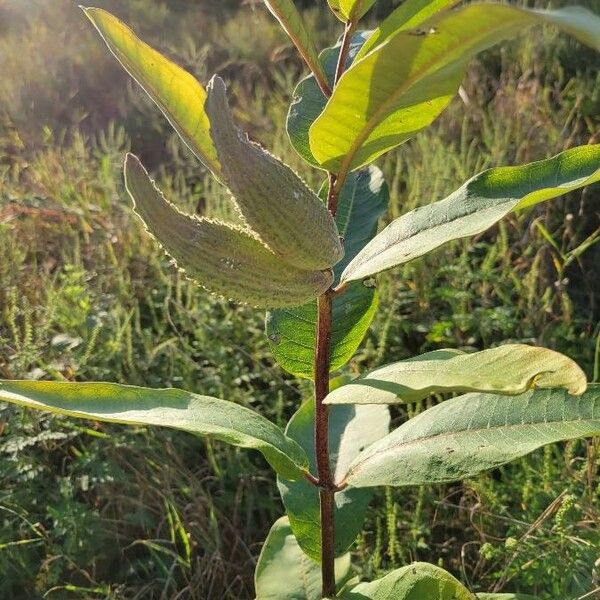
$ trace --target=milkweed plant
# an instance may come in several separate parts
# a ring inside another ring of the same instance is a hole
[[[292,0],[263,0],[299,52],[309,72],[294,91],[286,125],[293,149],[322,175],[323,187],[315,192],[291,168],[252,140],[239,128],[230,109],[224,81],[216,74],[206,85],[139,39],[124,23],[100,8],[82,8],[112,53],[153,100],[198,159],[230,193],[243,225],[184,214],[162,195],[138,159],[129,153],[124,164],[126,189],[149,234],[190,278],[208,291],[244,304],[266,309],[266,334],[275,359],[287,372],[314,381],[314,396],[301,403],[284,431],[258,413],[225,400],[174,389],[153,389],[94,382],[0,381],[0,400],[27,407],[95,420],[176,428],[261,452],[274,471],[286,514],[273,524],[256,565],[255,582],[257,600],[315,600],[325,598],[352,600],[496,600],[526,596],[475,593],[437,565],[422,563],[406,565],[373,582],[360,582],[353,572],[349,551],[359,532],[375,486],[416,486],[461,480],[506,463],[554,441],[600,435],[600,385],[588,385],[583,371],[570,358],[549,349],[513,343],[469,354],[446,348],[380,367],[353,380],[330,377],[354,355],[377,310],[376,274],[409,262],[453,240],[481,233],[509,214],[523,210],[600,180],[600,145],[585,145],[532,164],[493,168],[474,176],[449,196],[406,213],[377,233],[378,221],[388,207],[388,188],[375,159],[399,146],[430,125],[456,96],[472,56],[539,24],[558,27],[594,49],[600,50],[600,17],[576,5],[558,10],[531,10],[503,4],[449,0],[406,0],[372,31],[360,30],[360,21],[376,0],[328,0],[331,10],[344,26],[338,42],[319,53]],[[433,394],[454,395],[390,431],[389,405],[418,402]]]

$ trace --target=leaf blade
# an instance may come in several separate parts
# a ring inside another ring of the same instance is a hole
[[[472,4],[454,11],[441,12],[423,23],[421,29],[397,31],[353,64],[342,76],[324,110],[311,126],[309,134],[311,152],[321,166],[342,176],[354,169],[373,161],[379,156],[402,143],[430,124],[445,109],[456,94],[465,74],[468,61],[478,53],[502,41],[513,37],[525,28],[542,23],[556,25],[596,49],[600,49],[600,18],[587,10],[573,7],[554,11],[529,10],[502,4]],[[367,93],[355,94],[356,89],[367,90]]]
[[[448,400],[423,412],[365,450],[349,469],[346,480],[349,485],[364,487],[379,485],[406,486],[449,482],[471,477],[525,455],[546,444],[600,434],[600,385],[590,385],[582,396],[570,396],[563,390],[535,390],[516,396],[473,393]]]
[[[512,395],[521,394],[532,388],[542,389],[564,387],[573,395],[581,395],[587,388],[586,376],[577,364],[569,358],[552,350],[520,344],[509,344],[479,352],[432,358],[430,354],[384,366],[361,378],[332,391],[325,400],[325,404],[389,404],[415,402],[435,393],[470,392],[494,393]]]
[[[177,389],[153,389],[109,383],[85,383],[37,381],[0,380],[0,400],[25,407],[81,418],[124,424],[162,426],[208,436],[240,447],[259,450],[275,470],[284,478],[302,478],[308,463],[303,450],[283,433],[280,428],[254,411],[230,402]]]
[[[416,209],[396,219],[381,232],[355,257],[342,274],[342,282],[361,279],[417,258],[447,242],[483,232],[512,211],[530,207],[537,203],[551,199],[600,180],[600,145],[589,145],[568,150],[549,159],[515,167],[501,167],[485,171],[470,180],[445,199]]]
[[[133,31],[118,19],[103,9],[81,7],[85,14],[95,27],[113,55],[144,90],[160,109],[183,140],[199,159],[206,166],[219,178],[221,168],[209,131],[210,124],[204,109],[206,92],[200,83],[189,73],[138,38]]]

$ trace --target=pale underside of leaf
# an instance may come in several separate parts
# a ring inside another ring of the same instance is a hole
[[[555,351],[521,344],[510,344],[474,353],[432,357],[428,355],[394,363],[377,369],[367,375],[331,392],[324,401],[328,404],[386,404],[414,402],[436,393],[465,392],[475,391],[513,395],[523,393],[533,388],[551,388],[564,387],[570,394],[581,395],[587,388],[586,376],[579,366],[569,358]]]
[[[305,452],[278,427],[254,411],[230,402],[177,389],[151,389],[108,383],[82,383],[26,381],[0,381],[0,400],[29,408],[81,418],[122,424],[163,426],[214,438],[236,446],[259,450],[281,477],[294,479],[303,477],[308,465]]]
[[[321,570],[319,565],[302,552],[291,530],[287,517],[282,517],[275,522],[270,531],[260,554],[255,573],[256,600],[321,600]],[[349,577],[351,565],[349,553],[335,559],[335,570],[336,582],[338,586]]]
[[[342,282],[362,279],[417,258],[447,242],[481,233],[510,213],[562,195],[600,180],[600,145],[589,145],[568,150],[552,158],[522,166],[494,168],[477,175],[445,199],[416,209],[396,219],[363,248],[347,267],[342,275]]]
[[[239,302],[261,307],[298,306],[316,297],[327,289],[331,284],[333,277],[330,271],[309,271],[298,269],[285,263],[267,248],[248,231],[214,220],[198,218],[183,214],[160,193],[137,158],[128,154],[125,164],[126,187],[134,203],[134,209],[151,233],[186,274],[208,290]]]
[[[535,390],[516,396],[473,393],[445,401],[411,419],[387,436],[368,447],[350,467],[346,479],[347,484],[358,487],[422,485],[455,481],[474,476],[483,471],[497,467],[527,454],[544,445],[565,440],[600,435],[600,385],[590,385],[582,396],[570,396],[563,390]]]
[[[157,105],[186,144],[207,167],[219,178],[221,168],[209,132],[210,124],[204,108],[206,92],[201,84],[189,73],[139,39],[131,29],[105,10],[97,8],[83,8],[86,15],[96,28],[112,53],[126,70],[139,84]]]
[[[457,580],[450,574],[443,569],[427,563],[413,563],[389,573],[382,578],[371,582],[361,583],[342,596],[342,600],[473,600],[472,594]]]
[[[362,448],[379,439],[389,432],[390,416],[387,407],[381,406],[344,407],[332,407],[329,414],[329,446],[332,469],[335,478],[342,478],[346,472],[350,463],[358,456]],[[318,488],[305,480],[285,481],[279,479],[278,486],[295,536],[303,551],[315,561],[320,563],[321,553],[320,501]],[[363,519],[372,495],[369,490],[349,488],[335,495],[335,536],[334,553],[338,556],[346,552],[362,528]],[[285,434],[303,448],[309,460],[309,471],[317,473],[314,443],[314,400],[304,403],[288,423]]]
[[[453,11],[444,11],[423,22],[418,29],[401,30],[390,36],[353,64],[343,75],[323,112],[312,125],[309,133],[311,152],[322,167],[339,174],[342,180],[347,172],[375,160],[380,155],[405,141],[430,124],[447,106],[457,92],[470,59],[478,53],[502,41],[513,37],[526,28],[541,23],[556,25],[592,47],[600,49],[600,18],[585,9],[573,7],[552,11],[527,10],[513,6],[489,3],[469,5]]]

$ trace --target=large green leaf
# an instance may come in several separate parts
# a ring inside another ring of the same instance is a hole
[[[163,426],[203,435],[241,447],[259,450],[281,478],[295,479],[303,477],[308,464],[305,452],[277,426],[253,411],[233,403],[176,389],[151,389],[108,383],[85,383],[0,380],[0,401],[40,410],[81,418],[125,424]]]
[[[299,82],[294,91],[286,122],[286,129],[292,145],[298,154],[313,166],[319,166],[310,149],[309,136],[309,130],[312,124],[326,106],[327,99],[318,85],[313,75],[309,75]],[[333,87],[333,83],[341,45],[341,39],[333,47],[327,48],[320,53],[319,60],[325,73],[329,85]],[[347,68],[351,63],[368,36],[368,32],[356,32],[352,38],[346,63]]]
[[[387,404],[418,401],[434,393],[463,392],[477,391],[513,395],[523,393],[532,388],[553,388],[562,387],[572,394],[581,395],[587,388],[586,376],[577,364],[569,358],[552,350],[520,344],[510,344],[474,353],[453,355],[447,351],[441,357],[438,352],[398,362],[379,368],[365,376],[332,391],[324,401],[329,404]]]
[[[357,59],[361,58],[378,45],[394,34],[402,30],[412,29],[416,28],[439,12],[448,9],[462,1],[463,0],[405,0],[387,17],[381,23],[372,33],[357,55]]]
[[[292,0],[263,0],[270,11],[277,19],[313,73],[316,73],[320,80],[325,82],[326,78],[318,58],[318,54],[313,40],[306,28],[301,15]]]
[[[341,78],[325,109],[312,125],[309,134],[311,151],[320,165],[328,170],[342,174],[372,161],[380,155],[405,141],[430,124],[448,105],[457,92],[465,73],[468,62],[475,55],[501,41],[513,37],[525,28],[542,23],[557,25],[592,47],[600,49],[600,18],[585,9],[574,7],[553,11],[529,10],[502,4],[472,4],[456,10],[441,12],[422,23],[420,29],[402,29],[389,37],[350,67]]]
[[[462,584],[446,571],[433,565],[425,563],[415,563],[393,571],[382,578],[372,582],[361,583],[348,592],[342,595],[342,600],[473,600],[473,596]]]
[[[336,221],[339,232],[344,239],[344,259],[334,267],[336,278],[365,243],[375,235],[379,218],[387,209],[389,192],[380,170],[374,166],[352,174],[348,179],[339,198]],[[298,376],[309,378],[313,376],[317,313],[316,300],[297,308],[276,310],[267,314],[266,331],[273,354],[282,368]],[[375,289],[359,282],[350,285],[344,294],[335,297],[333,303],[333,320],[331,354],[331,369],[335,370],[344,365],[355,353],[369,327],[377,309],[377,294]]]
[[[446,401],[420,414],[366,449],[350,467],[346,479],[348,484],[356,487],[421,485],[453,481],[471,477],[485,470],[494,468],[527,454],[543,445],[569,439],[600,435],[600,385],[591,385],[582,396],[570,396],[563,390],[535,390],[516,396],[473,393]]]
[[[329,420],[329,443],[332,470],[336,479],[343,477],[349,465],[359,454],[361,450],[389,433],[390,416],[386,406],[337,406],[331,408]],[[320,516],[320,505],[318,489],[306,480],[289,481],[279,480],[278,485],[294,534],[304,552],[318,563],[321,559]],[[370,490],[353,488],[335,494],[335,555],[339,556],[346,551],[355,540],[362,527],[364,516],[371,498]],[[311,472],[316,474],[316,461],[314,443],[314,400],[304,403],[291,419],[286,430],[286,435],[298,443],[305,451],[308,457]]]
[[[263,547],[256,567],[255,576],[256,600],[321,600],[321,587],[322,583],[320,566],[302,552],[291,530],[287,517],[282,517],[273,524]],[[335,560],[335,573],[338,586],[348,578],[351,566],[350,555],[346,554]]]
[[[202,162],[219,177],[221,168],[209,132],[210,124],[204,109],[206,93],[201,84],[189,73],[140,40],[128,27],[107,11],[97,8],[83,8],[86,15],[95,26],[110,50],[126,70],[140,85],[161,110],[184,141]]]
[[[417,258],[449,241],[474,235],[484,231],[509,213],[564,194],[600,180],[600,145],[589,145],[568,150],[550,159],[515,167],[503,167],[487,170],[473,178],[445,199],[416,209],[395,220],[381,232],[355,257],[342,274],[342,281],[358,280]]]

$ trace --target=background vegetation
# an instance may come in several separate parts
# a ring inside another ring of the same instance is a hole
[[[209,215],[231,215],[230,202],[173,134],[165,120],[111,58],[71,0],[0,1],[0,377],[109,380],[160,387],[175,385],[255,407],[282,425],[311,390],[273,365],[263,333],[263,314],[207,295],[178,274],[132,216],[122,185],[122,156],[128,148],[141,155],[171,199],[187,210]],[[0,404],[0,597],[14,599],[252,599],[252,574],[262,539],[283,509],[262,458],[176,432],[122,428],[34,414]],[[599,186],[508,219],[473,242],[453,244],[380,278],[381,311],[350,369],[365,368],[439,347],[481,348],[505,341],[531,342],[560,350],[577,359],[593,381],[600,376]],[[600,577],[600,444],[595,440],[551,446],[513,464],[459,485],[391,490],[377,497],[355,551],[368,577],[416,559],[439,563],[476,590],[532,592],[544,600],[599,597]],[[441,198],[480,169],[550,156],[571,145],[600,141],[600,76],[598,56],[550,30],[536,30],[512,44],[486,54],[471,69],[461,97],[432,128],[381,161],[392,191],[391,218],[419,204]],[[303,71],[291,48],[263,7],[237,1],[97,0],[130,23],[147,40],[203,79],[217,71],[232,83],[237,115],[255,137],[318,184],[289,146],[283,124],[291,90]],[[340,33],[325,10],[310,5],[304,13],[323,47]],[[600,12],[599,0],[580,1]]]

